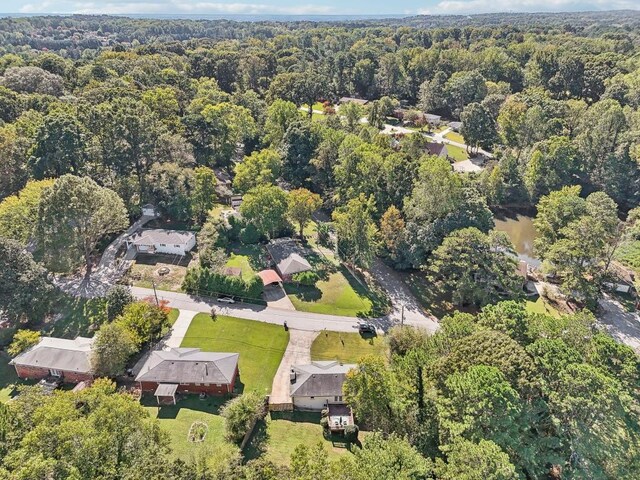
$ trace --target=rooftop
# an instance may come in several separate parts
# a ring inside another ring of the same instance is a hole
[[[50,337],[41,337],[39,343],[15,357],[9,364],[60,370],[70,372],[87,373],[91,372],[90,355],[93,338],[77,337],[73,340]]]
[[[357,366],[354,364],[343,364],[336,361],[314,361],[309,364],[297,365],[292,365],[292,371],[295,372],[295,381],[291,384],[290,391],[291,396],[341,396],[343,383],[347,372]]]
[[[431,142],[426,145],[426,149],[429,153],[429,154],[437,156],[441,155],[443,151],[447,147],[442,143],[437,143]]]
[[[232,382],[238,363],[239,353],[204,352],[197,348],[174,348],[167,350],[153,350],[134,367],[135,380],[162,383],[204,383],[227,384]]]
[[[195,236],[195,232],[161,229],[144,229],[135,233],[129,237],[128,242],[135,245],[175,244],[176,245],[189,243]]]
[[[305,253],[305,249],[292,239],[279,239],[268,243],[267,249],[273,260],[280,275],[290,275],[301,272],[311,270],[312,268],[308,261],[304,258]]]

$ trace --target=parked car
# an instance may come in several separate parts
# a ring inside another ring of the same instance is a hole
[[[237,302],[231,297],[218,297],[217,301],[221,303],[235,304],[233,303]]]
[[[362,334],[376,334],[376,329],[374,325],[370,323],[360,323],[358,326],[359,333]]]

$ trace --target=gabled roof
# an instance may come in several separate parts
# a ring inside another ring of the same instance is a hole
[[[129,237],[128,242],[135,245],[149,245],[166,244],[185,245],[195,238],[195,232],[162,229],[144,229],[135,233]]]
[[[287,238],[283,239],[278,239],[271,242],[267,245],[267,249],[273,260],[280,275],[290,275],[301,272],[311,270],[312,268],[308,261],[304,258],[305,249],[300,246],[292,239]]]
[[[136,381],[142,381],[164,383],[203,383],[230,384],[234,377],[239,357],[238,353],[203,352],[198,348],[174,348],[167,350],[152,350],[142,365],[136,367]]]
[[[275,270],[268,269],[266,270],[261,270],[258,274],[262,281],[265,286],[274,283],[281,283],[282,279]]]
[[[440,143],[436,143],[430,142],[431,143],[427,143],[426,148],[428,152],[432,155],[438,156],[442,154],[443,150],[446,148],[444,144]]]
[[[91,373],[90,355],[93,338],[77,337],[73,340],[50,337],[41,337],[39,343],[15,357],[10,363],[13,365],[26,366],[60,370],[69,372],[86,373]]]
[[[367,101],[369,100],[352,97],[341,97],[339,100],[339,104],[343,104],[352,102],[361,105],[365,105],[369,102]]]
[[[288,275],[306,271],[310,270],[312,268],[308,261],[299,254],[297,253],[293,253],[287,258],[281,261],[278,265],[280,272],[284,275]]]
[[[345,380],[346,373],[357,365],[353,364],[342,364],[336,361],[314,361],[309,364],[297,365],[292,365],[292,371],[296,373],[296,378],[290,387],[290,395],[293,397],[300,396],[304,397],[321,396],[341,396],[343,384]]]

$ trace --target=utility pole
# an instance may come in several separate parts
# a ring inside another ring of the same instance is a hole
[[[160,307],[159,306],[159,302],[156,289],[155,282],[156,281],[152,280],[152,285],[153,287],[156,304],[156,306]]]
[[[401,328],[403,328],[404,320],[404,309],[405,307],[403,303],[401,306]]]

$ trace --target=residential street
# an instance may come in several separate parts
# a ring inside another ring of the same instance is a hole
[[[168,300],[170,306],[175,308],[201,312],[209,312],[214,304],[218,313],[235,317],[281,325],[286,321],[289,328],[310,331],[320,331],[324,329],[331,331],[346,332],[357,332],[358,318],[287,310],[277,308],[254,305],[244,303],[231,305],[219,303],[214,299],[174,292],[157,290],[158,300]],[[437,328],[437,322],[412,309],[410,315],[405,313],[405,324],[417,326],[433,331]],[[399,323],[400,319],[400,311],[396,309],[387,316],[376,319],[369,319],[376,327],[385,331],[394,324]],[[132,287],[131,292],[138,298],[153,298],[154,294],[153,289],[137,287]],[[397,298],[401,298],[401,290],[397,289]]]

